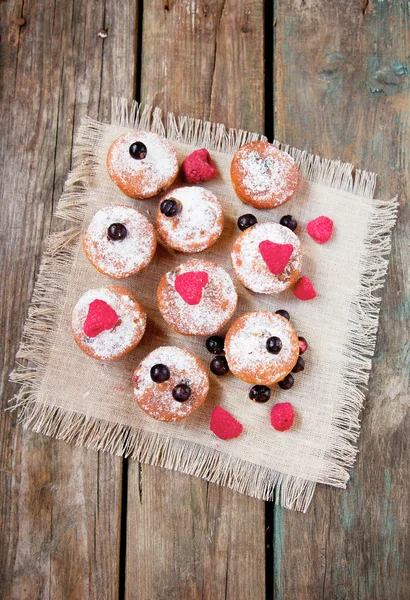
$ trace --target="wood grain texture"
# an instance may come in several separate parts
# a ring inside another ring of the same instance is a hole
[[[175,599],[212,599],[265,598],[264,503],[189,476],[152,467],[129,463],[126,592],[128,600]],[[142,70],[142,100],[182,114],[226,122],[229,126],[240,126],[260,131],[264,125],[263,32],[262,2],[230,1],[224,2],[150,2],[144,4]]]
[[[393,234],[393,249],[382,303],[379,332],[359,446],[360,452],[347,493],[319,486],[307,517],[275,508],[273,573],[275,598],[306,600],[314,598],[335,599],[406,600],[410,595],[410,576],[408,560],[410,550],[409,501],[406,491],[409,469],[409,421],[410,307],[409,266],[410,208],[408,196],[409,182],[409,104],[410,100],[409,59],[409,8],[406,2],[327,2],[323,0],[287,0],[276,4],[275,85],[275,136],[286,143],[313,151],[329,158],[338,158],[379,173],[377,195],[385,199],[397,193],[401,196],[399,219]]]
[[[111,94],[125,93],[135,85],[136,7],[134,0],[122,2],[120,7],[115,1],[67,3],[59,0],[47,3],[38,0],[28,3],[11,0],[0,4],[2,70],[1,75],[1,104],[0,141],[3,160],[0,167],[1,253],[2,276],[1,297],[2,355],[2,390],[3,406],[14,390],[7,380],[14,358],[28,306],[45,239],[52,225],[52,210],[61,192],[63,182],[70,167],[73,136],[83,115],[107,116]],[[0,499],[0,595],[1,599],[50,598],[56,599],[113,598],[118,597],[122,461],[118,458],[77,448],[16,428],[14,416],[7,412],[0,418]],[[102,27],[109,27],[109,36],[104,40],[96,35]]]

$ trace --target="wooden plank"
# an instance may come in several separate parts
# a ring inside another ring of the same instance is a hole
[[[127,599],[173,598],[186,600],[201,598],[212,599],[265,598],[264,503],[189,476],[152,467],[129,463],[126,594]],[[261,131],[264,125],[263,56],[263,18],[261,1],[174,2],[157,1],[144,4],[142,70],[142,99],[166,110],[224,122],[231,126],[239,126]]]
[[[405,600],[410,597],[410,577],[408,559],[410,549],[409,500],[405,490],[410,466],[408,406],[409,376],[409,267],[410,207],[407,192],[409,188],[409,150],[410,145],[408,109],[410,100],[408,66],[409,48],[409,6],[403,2],[361,2],[354,0],[329,5],[326,0],[286,1],[276,3],[275,91],[275,136],[286,143],[313,151],[327,157],[338,157],[379,174],[378,196],[386,198],[399,192],[401,203],[399,221],[393,235],[393,248],[386,286],[383,297],[377,346],[359,446],[360,454],[347,492],[319,487],[308,516],[275,509],[273,578],[275,599],[296,598],[300,600],[316,598]]]
[[[118,4],[115,0],[67,3],[61,0],[24,2],[11,0],[0,3],[2,59],[1,85],[2,114],[0,133],[4,162],[0,167],[2,241],[0,264],[8,279],[1,289],[2,359],[2,395],[4,408],[14,389],[7,381],[16,351],[46,236],[51,226],[53,206],[61,193],[63,182],[70,167],[73,135],[78,128],[80,118],[86,114],[106,116],[112,94],[128,92],[135,84],[136,0],[127,0]],[[15,418],[8,413],[0,419],[1,485],[0,517],[2,532],[0,536],[0,596],[5,599],[46,598],[118,598],[122,460],[118,458],[77,448],[15,428]],[[105,40],[96,35],[104,27],[108,27],[108,36]]]

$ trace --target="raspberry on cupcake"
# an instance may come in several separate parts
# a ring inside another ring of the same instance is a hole
[[[225,270],[216,263],[203,259],[194,259],[182,264],[172,271],[167,273],[161,278],[157,292],[157,301],[160,312],[169,325],[179,333],[186,335],[211,335],[215,333],[225,325],[235,312],[237,303],[237,294],[231,278]]]

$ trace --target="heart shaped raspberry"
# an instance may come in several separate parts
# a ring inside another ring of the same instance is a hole
[[[238,421],[226,410],[219,406],[211,412],[210,429],[217,437],[224,440],[233,439],[239,437],[243,431],[243,425]]]
[[[259,243],[259,250],[268,268],[272,274],[277,275],[281,273],[284,270],[288,263],[293,251],[293,245],[289,244],[279,244],[266,240],[265,240]]]
[[[316,292],[312,283],[308,277],[303,276],[298,279],[293,289],[293,292],[296,297],[301,300],[310,300],[316,297]]]
[[[331,238],[333,231],[333,221],[329,218],[325,216],[319,216],[319,217],[311,221],[306,225],[306,229],[311,238],[320,244],[324,244]]]
[[[174,283],[175,289],[187,304],[192,305],[198,304],[202,298],[202,291],[204,287],[208,282],[208,273],[203,271],[190,271],[177,276]]]
[[[196,183],[209,180],[216,176],[218,172],[214,164],[211,159],[209,152],[205,147],[194,151],[183,161],[181,169],[184,180],[189,183]]]
[[[103,300],[96,299],[90,303],[87,316],[84,323],[83,329],[86,336],[93,338],[95,337],[104,331],[112,329],[117,324],[119,319],[117,313]]]

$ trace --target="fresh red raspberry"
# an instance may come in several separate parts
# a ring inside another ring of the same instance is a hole
[[[219,406],[212,411],[210,423],[210,430],[218,437],[224,440],[233,439],[239,437],[243,431],[243,425],[238,421],[227,411]]]
[[[182,170],[183,179],[188,183],[197,183],[209,180],[215,177],[218,173],[217,169],[212,161],[209,152],[205,147],[194,151],[183,161]]]
[[[283,432],[291,428],[293,424],[294,420],[294,410],[292,405],[288,401],[283,403],[279,403],[274,405],[271,411],[270,417],[271,423],[275,430]]]
[[[307,224],[306,229],[311,238],[320,244],[324,244],[331,238],[333,231],[333,221],[329,218],[325,216],[319,216],[319,217],[311,221]]]
[[[118,315],[105,301],[97,299],[90,303],[87,316],[85,320],[83,329],[86,336],[91,338],[95,337],[104,331],[112,329],[118,322]]]
[[[187,304],[192,305],[196,305],[201,301],[203,288],[208,282],[208,273],[201,271],[190,271],[177,276],[174,283],[175,289]]]
[[[280,244],[272,242],[268,240],[265,240],[259,243],[259,250],[268,268],[272,274],[278,275],[284,270],[288,263],[293,251],[293,245],[289,244]]]
[[[305,276],[299,278],[294,287],[293,290],[294,295],[299,299],[304,301],[313,299],[317,295],[313,285],[309,278]]]

